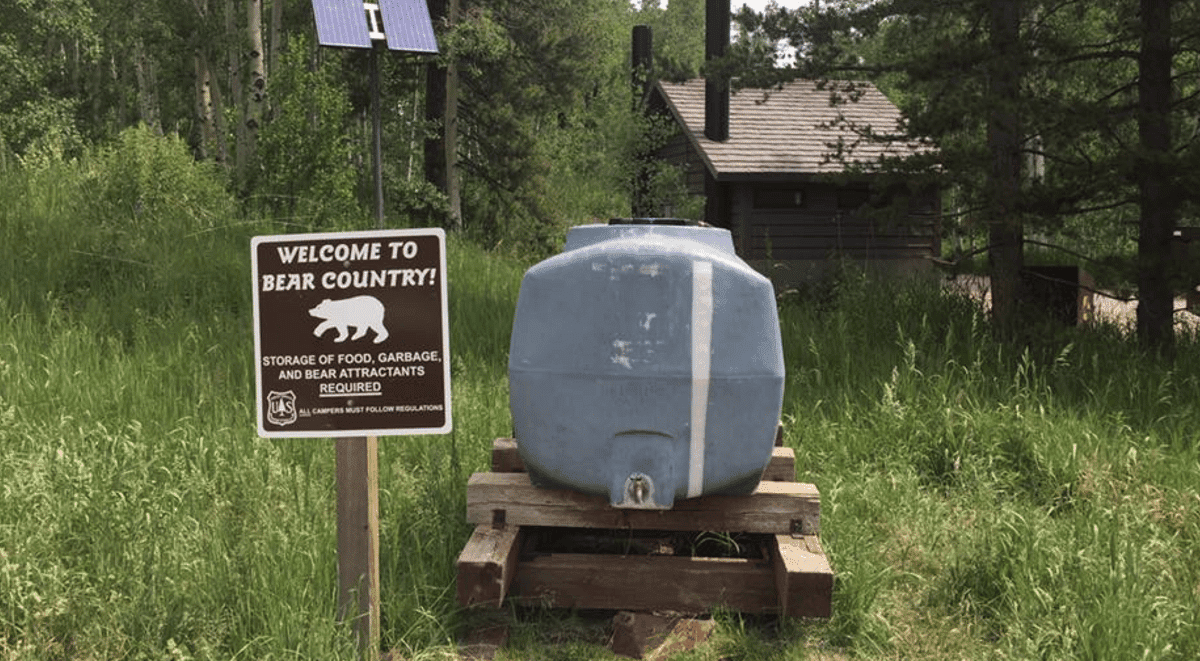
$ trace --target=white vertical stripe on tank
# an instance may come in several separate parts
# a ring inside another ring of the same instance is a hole
[[[696,497],[702,493],[705,461],[705,436],[711,365],[712,322],[713,318],[712,263],[708,261],[693,261],[691,322],[692,366],[691,429],[689,472],[687,498]]]

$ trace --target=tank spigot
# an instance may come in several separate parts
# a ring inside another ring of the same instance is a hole
[[[626,479],[623,500],[617,507],[644,509],[662,509],[654,500],[654,484],[649,476],[641,473],[633,473]]]

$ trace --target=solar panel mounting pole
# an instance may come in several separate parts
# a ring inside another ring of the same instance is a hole
[[[374,180],[375,198],[375,216],[377,229],[384,229],[384,214],[381,133],[381,100],[379,66],[377,50],[372,48],[369,55],[369,79],[373,135],[372,164]]]
[[[379,539],[378,438],[374,436],[340,438],[335,443],[338,511],[339,613],[340,620],[352,618],[360,655],[362,661],[377,661],[380,657]],[[368,77],[372,131],[372,168],[374,184],[374,213],[377,230],[384,227],[381,139],[381,100],[377,40],[380,29],[378,22],[378,5],[364,4],[372,46],[368,53]]]
[[[339,438],[335,441],[337,485],[338,535],[339,619],[353,619],[361,659],[375,661],[380,657],[378,454],[378,438],[369,436]],[[375,193],[376,226],[382,230],[384,217],[381,142],[381,99],[376,44],[385,43],[388,50],[436,54],[437,46],[425,0],[312,0],[319,42],[322,46],[369,49],[369,72],[373,130],[372,163]]]
[[[381,100],[378,53],[386,36],[383,30],[380,5],[364,1],[364,8],[368,24],[368,35],[372,43],[368,58],[368,71],[372,124],[372,164],[374,183],[375,216],[377,229],[383,229],[384,217],[381,140]]]
[[[339,590],[339,619],[352,618],[361,660],[374,661],[380,658],[379,537],[378,440],[376,436],[339,438],[335,443],[337,483]],[[376,227],[382,230],[384,226],[381,141],[381,102],[377,49],[369,50],[369,81],[373,136],[372,160]]]

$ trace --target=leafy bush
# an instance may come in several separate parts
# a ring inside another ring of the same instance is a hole
[[[0,215],[0,264],[13,275],[6,296],[20,307],[46,315],[64,313],[88,318],[95,331],[132,341],[146,332],[146,317],[162,313],[239,314],[248,313],[248,269],[243,246],[250,229],[237,221],[235,202],[225,189],[223,175],[214,165],[195,162],[181,138],[157,136],[144,127],[124,130],[113,143],[90,150],[76,161],[52,160],[40,168],[22,167],[0,178],[0,189],[10,204]]]
[[[11,149],[16,157],[16,161],[28,167],[45,167],[54,161],[78,156],[84,150],[84,141],[74,123],[75,102],[70,100],[49,98],[27,100],[12,108],[0,91],[0,171],[4,171],[7,158],[5,152]]]
[[[224,176],[215,164],[194,161],[186,143],[176,135],[159,136],[143,125],[122,131],[113,143],[93,150],[84,161],[84,186],[95,196],[88,204],[99,215],[96,219],[113,237],[120,248],[135,254],[143,254],[148,244],[158,251],[162,246],[161,240],[187,233],[209,229],[229,216],[233,210],[232,201],[226,193]]]

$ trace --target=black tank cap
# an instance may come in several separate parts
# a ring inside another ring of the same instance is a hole
[[[610,225],[658,225],[681,226],[696,226],[697,222],[693,220],[678,218],[611,218],[608,223]]]

